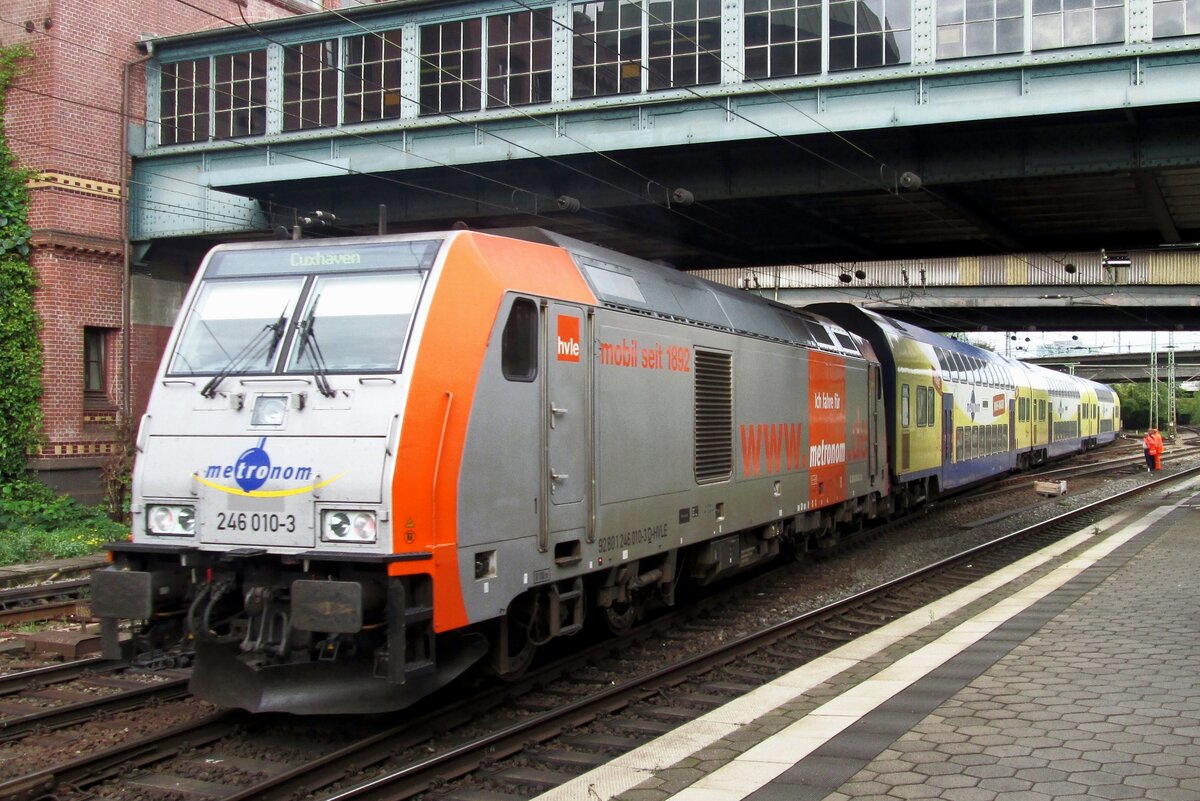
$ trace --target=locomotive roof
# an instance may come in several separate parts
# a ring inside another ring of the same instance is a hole
[[[564,235],[538,228],[519,228],[486,232],[559,247],[570,253],[598,298],[609,307],[767,338],[844,354],[860,355],[862,350],[856,336],[827,318],[739,290],[713,283],[668,266],[632,257]]]

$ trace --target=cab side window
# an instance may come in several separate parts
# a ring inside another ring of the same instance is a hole
[[[538,368],[538,333],[539,321],[538,308],[532,300],[525,298],[519,298],[514,301],[503,331],[501,359],[503,376],[509,381],[530,382],[536,380]]]

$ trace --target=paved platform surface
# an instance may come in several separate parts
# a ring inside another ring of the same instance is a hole
[[[907,801],[914,798],[953,801],[1088,801],[1095,799],[1200,800],[1200,495],[1195,481],[1134,511],[1118,514],[967,588],[876,631],[539,798],[545,801],[821,801]]]

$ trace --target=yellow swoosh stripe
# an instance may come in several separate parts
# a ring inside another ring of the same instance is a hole
[[[239,488],[223,486],[203,478],[197,474],[193,474],[193,478],[206,486],[228,494],[247,497],[265,498],[294,496],[307,493],[330,484],[342,477],[346,473],[340,473],[324,481],[315,484],[293,489],[264,491],[259,490],[251,491],[245,491]]]

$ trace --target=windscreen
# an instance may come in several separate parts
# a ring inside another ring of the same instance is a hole
[[[398,368],[410,322],[419,296],[422,276],[416,273],[318,276],[309,295],[299,328],[300,334],[294,341],[286,372],[394,370]]]
[[[280,341],[305,283],[303,277],[285,279],[212,281],[205,283],[200,289],[174,353],[168,372],[178,375],[218,373],[236,360],[244,365],[244,370],[269,372]]]

